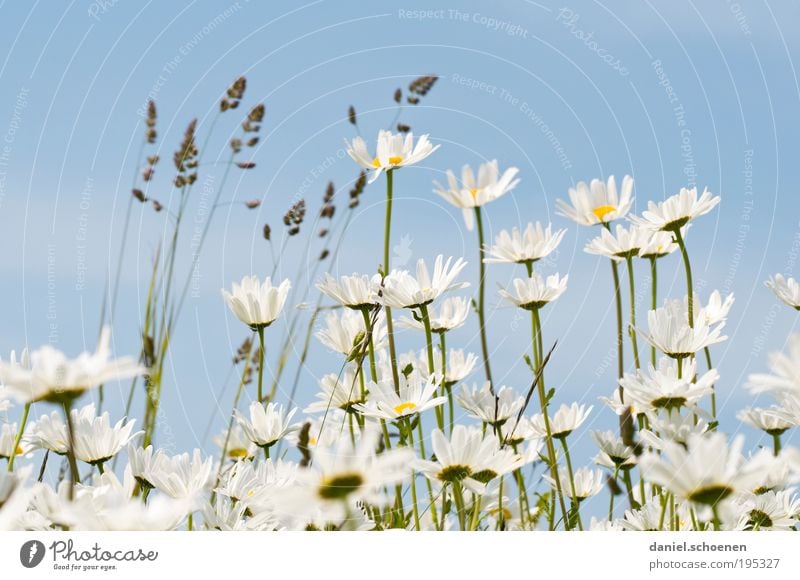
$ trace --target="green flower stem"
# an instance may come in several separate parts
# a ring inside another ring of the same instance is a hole
[[[479,517],[481,505],[481,497],[473,493],[473,506],[472,517],[470,527],[470,531],[477,531],[479,525],[480,519]]]
[[[449,429],[449,434],[452,435],[454,424],[454,401],[452,391],[452,386],[447,384],[447,380],[444,380],[442,386],[442,395],[447,397],[448,401]],[[446,331],[439,332],[440,338],[440,348],[442,355],[442,372],[443,376],[446,376],[446,341],[445,337]]]
[[[63,405],[67,427],[68,445],[67,455],[70,468],[71,479],[71,483],[68,496],[71,501],[74,497],[75,486],[80,483],[80,479],[78,467],[74,452],[75,444],[74,424],[71,415],[72,402],[65,402]]]
[[[187,522],[187,531],[193,531],[193,514],[191,511],[188,515]]]
[[[570,482],[570,488],[572,500],[576,515],[579,530],[583,531],[583,527],[579,510],[579,501],[577,497],[574,481],[574,474],[572,466],[571,458],[566,440],[566,437],[561,437],[560,439],[565,454],[565,458]]]
[[[631,340],[633,351],[635,367],[637,370],[640,369],[640,365],[637,334],[635,329],[636,327],[636,314],[635,301],[636,299],[634,277],[633,260],[630,256],[626,258],[626,262],[628,273],[630,297],[630,314],[629,335]]]
[[[475,207],[475,212],[477,228],[479,248],[479,290],[478,313],[480,329],[481,345],[484,362],[484,366],[486,378],[489,382],[493,392],[494,385],[492,381],[485,321],[485,265],[483,261],[483,253],[484,239],[482,219],[482,215],[480,207]]]
[[[627,470],[623,470],[623,480],[625,484],[629,502],[631,509],[638,509],[638,501],[637,503],[634,496],[632,480],[630,474],[630,470],[625,469]]]
[[[260,346],[259,355],[258,384],[257,396],[259,402],[263,402],[263,376],[265,352],[264,335],[264,326],[260,324],[257,328]]]
[[[544,373],[542,372],[539,377],[537,388],[538,395],[546,432],[546,441],[550,473],[555,482],[558,500],[561,508],[564,521],[565,528],[569,530],[571,528],[558,474],[557,459],[550,424],[544,379]],[[541,325],[537,308],[532,311],[533,343],[538,346],[534,348],[535,362],[535,367],[537,371],[541,368],[542,360],[542,348]]]
[[[773,444],[774,456],[776,456],[777,457],[780,453],[782,448],[781,443],[780,434],[774,433],[772,435],[773,440]]]
[[[716,398],[715,385],[711,384],[711,393],[710,397],[711,403],[711,408],[712,418],[716,421]],[[710,370],[713,369],[709,346],[705,346],[704,351],[705,357],[708,369]]]
[[[688,322],[690,327],[694,329],[694,300],[692,276],[692,272],[689,258],[683,238],[681,233],[680,228],[675,228],[672,232],[680,249],[684,264],[686,278],[688,302]]]
[[[410,484],[412,500],[412,506],[415,528],[418,532],[421,529],[419,515],[416,488],[416,472],[412,469],[411,476],[411,480]],[[411,427],[411,422],[408,418],[405,423],[409,446],[413,449],[414,447],[413,429]]]
[[[613,521],[613,516],[615,499],[615,495],[613,492],[609,494],[610,498],[609,505],[608,517],[608,521]],[[617,464],[614,469],[613,477],[613,481],[616,486],[618,481],[619,471],[619,467]]]
[[[390,263],[389,258],[391,223],[393,195],[393,169],[386,170],[387,186],[387,198],[384,237],[383,275],[386,276],[390,273]],[[390,359],[393,380],[396,392],[399,394],[399,375],[397,367],[397,360],[393,329],[393,323],[391,313],[391,308],[385,307]]]
[[[657,307],[657,260],[654,256],[649,258],[650,263],[651,281],[651,310],[655,310]],[[650,350],[650,355],[651,363],[655,368],[656,364],[656,347],[651,345]]]
[[[23,409],[23,413],[17,433],[15,437],[13,447],[8,462],[8,471],[12,473],[15,460],[26,425],[29,414],[31,403],[26,403]]]
[[[615,260],[610,260],[611,264],[615,296],[617,331],[617,338],[616,342],[618,365],[618,379],[622,378],[624,373],[623,326],[622,301],[620,284],[618,266]],[[620,402],[624,403],[624,388],[619,384]],[[610,231],[610,224],[604,222],[603,226]]]
[[[427,305],[421,304],[419,308],[425,331],[426,339],[426,345],[428,369],[429,377],[433,378],[435,369],[434,361],[433,342],[429,313]],[[435,413],[437,424],[440,430],[444,431],[444,410],[440,407],[435,407]],[[444,375],[441,382],[444,384]]]
[[[719,506],[718,502],[714,502],[711,507],[713,516],[712,521],[715,531],[720,531],[721,527],[721,519],[719,515]]]
[[[377,374],[373,338],[372,334],[373,330],[368,308],[364,307],[361,310],[365,325],[365,330],[369,339],[368,347],[371,377],[373,382],[377,383],[378,379]]]
[[[459,524],[460,531],[466,531],[466,518],[464,502],[462,492],[462,487],[460,481],[455,481],[452,483],[453,495],[453,499],[456,506],[457,513]]]
[[[432,484],[430,480],[426,476],[425,480],[429,498],[429,508],[431,511],[432,520],[435,528],[438,528],[438,520]],[[424,434],[422,426],[421,416],[417,423],[417,430],[419,438],[419,443],[420,455],[422,459],[426,459],[426,455],[424,443]]]
[[[104,466],[104,462],[99,462],[98,464],[97,462],[97,467],[100,474],[101,475],[103,475],[105,472]]]

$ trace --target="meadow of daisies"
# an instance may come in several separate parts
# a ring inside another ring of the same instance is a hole
[[[493,239],[485,239],[483,223],[492,201],[515,192],[520,172],[497,161],[446,173],[446,182],[431,184],[432,193],[463,212],[464,225],[474,240],[474,255],[419,260],[410,270],[390,269],[394,196],[402,195],[404,168],[422,162],[436,164],[436,136],[415,136],[405,123],[367,139],[358,136],[346,142],[356,175],[345,201],[332,185],[326,190],[317,220],[326,225],[310,234],[328,240],[314,268],[311,288],[264,270],[230,283],[219,295],[239,322],[243,342],[233,358],[239,382],[227,426],[215,440],[217,448],[172,455],[158,447],[161,393],[172,386],[164,371],[189,283],[177,273],[182,218],[203,165],[198,123],[190,122],[167,170],[147,151],[158,140],[156,105],[150,102],[136,185],[128,207],[169,213],[169,234],[152,263],[139,351],[128,356],[110,352],[112,326],[104,326],[94,352],[65,353],[48,346],[20,350],[0,360],[0,529],[18,530],[654,530],[793,530],[800,519],[800,452],[783,435],[800,423],[800,336],[788,337],[788,351],[770,354],[762,373],[749,376],[746,389],[774,400],[768,408],[743,408],[736,417],[769,435],[772,447],[747,446],[735,427],[717,421],[715,346],[726,339],[724,328],[735,297],[694,290],[691,260],[704,249],[692,246],[692,233],[719,204],[720,195],[686,188],[665,199],[649,201],[640,216],[632,213],[635,185],[629,176],[565,184],[566,199],[557,201],[561,222],[510,224]],[[616,324],[606,338],[614,347],[618,381],[596,405],[552,403],[560,385],[549,380],[548,363],[558,357],[559,328],[544,326],[542,312],[569,290],[568,272],[543,276],[537,266],[558,248],[568,226],[587,230],[586,251],[607,264],[607,281],[616,298]],[[507,386],[493,381],[485,301],[494,294],[530,320],[526,384]],[[377,263],[366,253],[361,271],[336,277],[328,267],[362,193],[385,198],[385,220],[370,233],[383,256]],[[292,341],[304,345],[297,364],[305,364],[309,341],[318,340],[340,359],[317,383],[315,400],[303,409],[292,406],[298,380],[285,371]],[[257,144],[266,109],[260,103],[248,110],[230,147],[229,167],[239,172],[256,169],[247,153]],[[277,265],[284,248],[301,234],[307,209],[301,199],[283,217],[282,242],[273,245],[278,232],[265,224],[263,234]],[[589,416],[599,412],[618,417],[613,431],[589,431],[596,449],[592,457],[570,453]],[[685,285],[678,295],[659,295],[658,272],[662,258],[682,263]],[[131,387],[125,417],[101,409],[103,385],[123,382]],[[765,283],[789,308],[800,309],[800,285],[777,274]],[[247,87],[240,77],[220,100],[219,119],[234,117]],[[393,97],[415,105],[432,87],[437,77],[421,77]],[[506,268],[516,276],[508,288],[486,288],[487,268]],[[465,326],[474,330],[480,351],[468,352],[450,338],[452,330]],[[152,186],[157,167],[170,178],[171,201],[157,200]],[[398,328],[415,331],[415,349],[401,352],[395,336]],[[636,283],[647,289],[648,309],[637,311]],[[645,260],[650,278],[636,281],[634,263]],[[466,279],[464,266],[479,257],[478,278]],[[113,287],[103,314],[114,310],[117,285]],[[285,334],[272,325],[279,318],[288,324]],[[588,498],[604,506],[587,513]],[[348,121],[358,127],[356,112],[351,108]]]

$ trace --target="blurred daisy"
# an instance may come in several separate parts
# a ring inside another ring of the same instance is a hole
[[[648,209],[640,216],[630,216],[630,221],[643,228],[653,231],[659,230],[664,231],[675,231],[681,228],[694,219],[710,212],[720,201],[720,196],[714,197],[706,188],[698,199],[697,188],[687,189],[682,187],[680,192],[661,202],[656,203],[652,201],[648,202]]]
[[[479,167],[477,180],[472,169],[469,165],[463,165],[460,184],[452,170],[447,171],[447,187],[445,187],[434,181],[434,191],[444,199],[456,207],[462,208],[465,224],[468,230],[472,230],[474,225],[474,216],[473,209],[484,205],[504,195],[515,188],[520,180],[515,178],[518,172],[517,167],[510,167],[500,174],[497,159],[483,164]]]
[[[695,320],[700,320],[704,322],[708,325],[715,325],[727,320],[728,315],[734,302],[734,293],[727,295],[723,301],[720,291],[716,290],[711,293],[708,301],[705,305],[701,303],[699,297],[695,294],[694,299],[695,301],[693,311],[695,316]]]
[[[537,310],[561,296],[565,291],[567,287],[568,275],[561,277],[557,273],[544,278],[535,271],[529,278],[522,279],[516,278],[513,282],[513,293],[499,287],[499,294],[514,305],[527,310]]]
[[[682,359],[693,355],[697,352],[713,344],[726,340],[727,336],[720,334],[723,324],[709,325],[704,319],[700,319],[696,316],[694,326],[689,326],[687,316],[687,308],[685,300],[666,300],[664,306],[655,310],[648,311],[648,333],[636,329],[649,344],[657,348],[671,358]]]
[[[680,498],[686,499],[694,503],[709,506],[714,506],[738,492],[750,489],[752,483],[758,479],[758,474],[747,465],[741,453],[743,437],[736,437],[729,445],[724,434],[717,432],[711,432],[701,435],[690,435],[686,446],[670,441],[665,441],[662,454],[646,453],[640,457],[640,465],[645,477],[653,483],[663,486]]]
[[[772,436],[780,435],[795,425],[781,416],[782,408],[773,406],[768,409],[748,407],[740,411],[736,415],[738,419],[747,424],[763,431]]]
[[[788,340],[788,353],[776,352],[770,353],[768,361],[771,374],[750,374],[746,385],[752,393],[773,392],[787,391],[800,394],[800,332],[790,336]]]
[[[144,431],[133,432],[135,420],[121,419],[112,426],[110,422],[109,413],[105,412],[98,417],[93,403],[78,410],[71,410],[74,432],[74,447],[73,451],[77,459],[91,465],[100,465],[112,458],[135,438],[141,435]]]
[[[673,235],[669,232],[659,231],[650,232],[650,236],[646,243],[642,245],[639,251],[640,258],[657,259],[670,254],[677,250],[679,246],[674,240]],[[683,227],[683,236],[688,227],[689,226]]]
[[[195,449],[191,456],[187,453],[170,457],[161,454],[146,476],[154,487],[166,495],[175,499],[184,499],[194,502],[212,485],[212,477],[213,459],[210,457],[204,460],[199,449]]]
[[[713,392],[712,386],[720,378],[718,373],[714,368],[700,376],[696,376],[696,359],[681,360],[682,372],[678,377],[678,361],[663,357],[658,362],[658,368],[648,363],[647,374],[638,369],[635,373],[625,373],[619,383],[624,389],[626,401],[629,397],[639,411],[654,409],[677,409],[684,406],[694,407],[701,398]]]
[[[439,145],[433,146],[428,139],[428,135],[421,135],[415,144],[412,132],[405,134],[399,133],[394,135],[391,131],[380,130],[378,136],[375,156],[369,154],[364,138],[357,137],[347,144],[347,152],[354,161],[363,168],[371,171],[369,183],[373,182],[380,176],[381,172],[419,163],[439,148]]]
[[[223,289],[222,293],[230,309],[238,319],[249,326],[254,330],[268,326],[278,318],[285,304],[292,283],[287,279],[282,281],[279,286],[273,286],[271,278],[267,277],[263,283],[255,276],[245,276],[238,284],[234,282],[231,293]]]
[[[315,336],[319,339],[321,343],[334,351],[342,354],[349,358],[353,358],[366,352],[365,347],[366,331],[365,324],[362,314],[354,310],[348,309],[340,313],[332,312],[327,314],[325,318],[325,327],[316,332]],[[380,312],[372,324],[372,337],[373,347],[377,350],[385,346],[387,332],[384,313]]]
[[[145,373],[146,369],[130,356],[111,360],[110,343],[110,329],[104,326],[95,353],[84,352],[70,360],[65,354],[48,345],[44,346],[30,353],[30,367],[28,368],[15,362],[0,362],[0,381],[9,389],[9,393],[21,403],[44,401],[60,403],[71,401],[78,397],[87,390],[112,381],[131,378]]]
[[[573,403],[570,405],[562,404],[558,410],[550,416],[550,429],[551,433],[554,438],[565,438],[573,431],[582,425],[592,410],[593,406],[586,407],[577,403]],[[543,415],[537,413],[532,420],[533,426],[540,437],[546,437],[547,433]]]
[[[579,224],[588,226],[610,222],[624,217],[631,208],[632,202],[633,179],[627,175],[623,179],[620,190],[618,194],[614,176],[610,176],[605,184],[600,179],[593,179],[589,185],[582,181],[577,184],[575,188],[570,188],[568,192],[570,204],[561,200],[557,200],[558,213]]]
[[[452,258],[448,258],[445,263],[442,255],[438,255],[435,261],[432,277],[423,258],[417,262],[416,277],[404,270],[394,270],[383,280],[382,295],[382,303],[386,306],[394,308],[416,308],[429,304],[444,293],[469,286],[466,282],[454,282],[457,276],[467,264],[462,258],[458,258],[451,266]]]
[[[554,233],[550,224],[544,229],[540,222],[526,224],[526,228],[522,234],[515,226],[510,233],[506,230],[502,230],[495,239],[494,245],[484,247],[485,263],[507,263],[532,264],[549,255],[557,248],[566,233],[566,229],[560,229]]]
[[[470,416],[490,425],[501,425],[510,419],[515,418],[524,404],[524,398],[507,386],[502,386],[496,393],[496,397],[491,391],[490,384],[487,380],[481,386],[475,385],[470,389],[465,383],[456,397],[457,402]]]
[[[681,414],[680,410],[667,409],[667,413],[659,415],[649,413],[650,429],[642,429],[639,434],[643,442],[654,449],[663,450],[665,441],[670,441],[684,446],[688,445],[690,437],[708,432],[709,425],[701,418],[692,413]]]
[[[137,445],[130,445],[127,450],[129,465],[132,475],[142,488],[146,490],[155,487],[153,481],[161,469],[162,462],[169,461],[163,450],[155,450],[152,445],[143,448]]]
[[[600,235],[588,242],[584,249],[586,253],[603,256],[619,261],[628,258],[637,256],[642,248],[648,243],[651,233],[635,226],[626,227],[617,223],[614,233],[607,229],[600,229]]]
[[[316,283],[316,288],[329,297],[348,308],[354,309],[373,308],[377,303],[377,296],[374,290],[375,281],[368,275],[353,274],[336,279],[326,272],[323,279]]]
[[[462,349],[448,349],[444,381],[446,384],[451,386],[461,381],[472,373],[476,366],[479,357],[473,353],[467,353]],[[441,351],[437,348],[434,352],[434,376],[437,384],[441,382],[442,372],[442,362]],[[427,365],[427,355],[424,350],[420,352],[419,365],[420,374],[425,380],[429,376]]]
[[[224,451],[225,457],[234,461],[246,460],[250,460],[254,458],[258,447],[248,439],[242,428],[237,422],[231,425],[230,430],[227,429],[214,437],[213,442],[219,448],[220,452]]]
[[[771,277],[764,283],[779,299],[796,310],[800,310],[800,285],[794,278],[790,277],[786,278],[781,274],[777,274],[773,277]]]
[[[324,376],[320,381],[320,390],[316,395],[316,400],[305,408],[304,412],[309,413],[326,412],[330,409],[338,409],[348,412],[352,411],[356,405],[364,403],[365,399],[361,390],[359,378],[356,374],[357,368],[348,364],[340,375],[331,373]],[[367,391],[373,391],[376,384],[369,380],[365,385]]]
[[[394,385],[391,381],[383,381],[373,386],[367,404],[360,404],[355,407],[366,416],[389,421],[396,421],[401,418],[418,414],[447,402],[447,397],[435,397],[437,385],[432,378],[424,382],[403,377],[400,381],[398,394],[395,390]]]
[[[596,470],[586,467],[582,467],[575,471],[572,482],[566,470],[560,470],[559,475],[561,489],[565,496],[577,501],[581,502],[589,497],[596,495],[601,492],[605,484],[605,474],[600,470]],[[542,478],[549,482],[555,491],[555,480],[548,476],[543,475]],[[572,487],[574,481],[574,496]]]
[[[749,530],[795,531],[795,526],[800,520],[800,499],[794,489],[780,491],[768,491],[760,495],[752,494],[747,494],[738,500],[741,505],[742,514],[740,522],[740,529]]]
[[[249,407],[249,419],[244,417],[237,409],[234,414],[237,421],[241,426],[248,439],[263,449],[268,449],[289,433],[292,429],[289,423],[298,409],[293,409],[285,414],[283,406],[276,403],[270,403],[266,405],[254,400]]]
[[[624,444],[617,434],[611,431],[600,432],[593,430],[590,434],[601,453],[593,460],[599,465],[613,469],[629,469],[635,466],[636,459],[632,448]]]
[[[9,459],[13,456],[19,456],[24,455],[32,450],[26,439],[22,439],[19,444],[16,444],[16,440],[18,428],[18,423],[3,423],[0,427],[0,458]]]
[[[466,298],[460,297],[448,297],[436,305],[429,306],[429,314],[431,329],[432,333],[440,333],[449,331],[462,326],[466,320],[470,310],[469,302]],[[424,331],[424,323],[416,317],[403,317],[398,320],[398,326]]]
[[[508,447],[500,447],[496,436],[490,432],[485,434],[479,428],[456,425],[449,440],[440,429],[434,429],[431,434],[432,445],[435,461],[417,460],[414,466],[430,479],[446,484],[460,484],[474,493],[483,494],[486,490],[486,484],[497,477],[512,472],[524,463],[523,457],[515,453]]]

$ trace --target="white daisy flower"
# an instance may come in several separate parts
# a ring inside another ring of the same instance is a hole
[[[43,415],[29,426],[27,436],[29,442],[34,448],[47,449],[55,453],[62,455],[66,454],[69,446],[68,441],[66,425],[63,419],[63,414],[57,411],[53,411],[48,415]]]
[[[405,134],[399,133],[394,135],[391,131],[380,130],[378,136],[375,156],[369,154],[364,138],[358,137],[347,143],[347,152],[356,163],[363,168],[371,171],[369,183],[373,182],[380,176],[381,172],[419,163],[439,148],[439,144],[435,146],[430,143],[427,135],[420,136],[415,145],[412,132]]]
[[[713,392],[712,386],[719,378],[718,372],[713,368],[700,376],[696,376],[697,363],[695,359],[687,359],[680,362],[662,356],[658,362],[658,368],[648,363],[646,375],[641,369],[633,373],[625,373],[618,383],[623,387],[626,400],[630,399],[640,412],[655,409],[677,409],[684,406],[694,407],[701,398]],[[681,378],[678,375],[678,364],[682,364]]]
[[[771,374],[762,373],[749,375],[746,386],[754,394],[766,392],[779,392],[783,391],[796,393],[800,393],[800,332],[788,337],[788,352],[785,354],[781,352],[774,352],[769,354],[768,361]]]
[[[432,377],[425,382],[404,377],[400,379],[399,394],[395,391],[394,384],[388,381],[383,381],[373,386],[367,403],[356,405],[356,409],[368,417],[393,421],[420,413],[443,404],[447,402],[447,397],[435,396],[437,385]]]
[[[681,188],[680,192],[661,202],[656,203],[652,201],[648,202],[648,209],[640,216],[630,216],[630,221],[639,226],[652,231],[674,231],[684,226],[694,219],[710,212],[720,201],[720,196],[714,197],[706,188],[698,199],[697,188]]]
[[[650,429],[641,429],[640,434],[643,443],[657,450],[663,450],[665,441],[670,441],[684,446],[688,444],[690,437],[707,432],[709,427],[706,421],[692,413],[681,414],[679,410],[668,410],[666,414],[657,415],[649,412]]]
[[[605,228],[600,230],[600,235],[589,241],[584,249],[586,253],[603,256],[619,261],[631,257],[637,256],[642,248],[649,242],[651,236],[650,232],[632,225],[627,227],[617,223],[614,233]]]
[[[461,297],[448,297],[442,301],[437,305],[430,305],[428,311],[430,320],[431,330],[434,333],[439,333],[446,332],[461,327],[464,323],[470,311],[470,305],[468,299]],[[397,326],[424,331],[424,325],[422,321],[412,317],[402,317],[397,322]]]
[[[701,303],[699,298],[695,293],[693,311],[696,320],[704,321],[709,326],[718,324],[726,321],[735,299],[733,293],[729,294],[723,299],[719,290],[714,290],[709,297],[708,301],[705,305]]]
[[[470,416],[490,425],[502,425],[510,419],[515,420],[524,403],[524,397],[520,396],[512,389],[506,386],[502,386],[496,392],[496,397],[491,393],[490,384],[487,380],[481,386],[475,385],[470,389],[465,383],[456,397],[457,402]]]
[[[9,459],[13,456],[20,456],[28,454],[32,449],[26,438],[21,439],[19,444],[15,444],[18,428],[18,423],[3,423],[0,427],[0,458]]]
[[[648,311],[648,326],[649,332],[645,333],[639,329],[635,329],[645,340],[671,358],[680,359],[692,356],[697,352],[711,345],[724,341],[728,338],[720,333],[724,324],[710,325],[702,318],[695,317],[694,327],[688,325],[686,300],[666,300],[664,306],[655,310]]]
[[[349,412],[357,405],[365,402],[361,389],[360,380],[356,374],[357,367],[348,364],[340,375],[331,373],[324,376],[320,381],[320,390],[316,395],[316,400],[303,409],[305,413],[311,413],[326,412],[331,409],[338,409]],[[365,387],[368,392],[375,390],[375,382],[365,380]]]
[[[269,276],[262,282],[255,276],[246,276],[238,284],[234,282],[230,293],[223,289],[222,293],[230,309],[238,319],[249,326],[254,330],[268,326],[277,319],[284,307],[292,283],[287,279],[282,281],[279,286],[274,286]]]
[[[467,264],[462,258],[458,258],[451,266],[452,258],[448,258],[445,263],[442,255],[438,255],[435,261],[432,277],[423,259],[417,261],[416,277],[404,270],[394,270],[383,280],[382,291],[382,304],[394,308],[417,308],[423,305],[427,305],[446,292],[463,288],[470,284],[463,282],[459,283],[454,280]]]
[[[794,489],[776,491],[771,490],[759,495],[750,493],[746,494],[737,500],[741,508],[742,514],[739,524],[739,529],[750,530],[795,531],[795,526],[800,520],[800,499]]]
[[[741,421],[751,426],[761,430],[772,436],[780,435],[792,427],[796,426],[796,424],[788,421],[781,415],[782,409],[776,406],[773,406],[768,409],[747,407],[738,412],[736,416]]]
[[[582,425],[592,410],[593,406],[586,407],[575,402],[570,405],[562,404],[558,410],[550,416],[550,427],[551,433],[554,438],[565,438],[572,432]],[[538,435],[543,438],[547,436],[547,431],[545,425],[543,414],[537,414],[532,418],[533,426]]]
[[[486,490],[486,484],[497,477],[511,472],[522,466],[525,461],[523,457],[517,454],[509,447],[500,447],[497,437],[491,432],[484,434],[480,428],[455,425],[449,441],[441,430],[433,429],[431,436],[433,451],[436,461],[417,460],[413,466],[430,479],[445,484],[455,484],[459,483],[474,493],[483,494]]]
[[[650,232],[650,237],[644,245],[642,245],[639,251],[640,258],[650,258],[657,259],[670,254],[677,250],[679,246],[675,241],[672,233],[663,231]],[[685,226],[682,230],[684,237],[689,226]]]
[[[559,470],[559,477],[562,491],[565,496],[580,502],[590,497],[598,494],[603,489],[605,482],[605,475],[600,469],[596,470],[586,467],[582,467],[574,472],[572,483],[567,471],[563,469]],[[555,490],[555,480],[549,476],[543,475],[542,478],[549,482]],[[574,496],[572,487],[574,481]]]
[[[60,403],[73,400],[88,390],[103,384],[118,380],[127,379],[143,374],[147,371],[133,357],[124,357],[111,360],[110,343],[110,329],[106,326],[102,332],[95,353],[84,352],[70,360],[65,354],[48,345],[44,346],[30,353],[30,368],[14,362],[6,363],[0,360],[0,381],[9,389],[9,393],[21,403],[44,401]]]
[[[601,452],[595,459],[596,464],[613,469],[629,469],[635,466],[636,462],[636,458],[632,448],[624,444],[619,436],[611,431],[599,432],[601,431],[592,431],[590,434],[593,440]]]
[[[326,272],[323,279],[316,283],[316,288],[329,297],[348,308],[354,309],[373,308],[377,303],[377,295],[375,291],[375,280],[367,275],[355,273],[349,276],[343,276],[337,280]]]
[[[463,165],[460,184],[452,170],[447,171],[447,187],[445,187],[434,181],[434,191],[455,207],[462,208],[465,224],[468,230],[472,230],[474,225],[473,209],[484,205],[504,195],[515,188],[520,180],[515,178],[518,172],[517,167],[510,167],[500,175],[497,159],[483,164],[479,167],[477,180],[472,169],[469,165]]]
[[[79,460],[92,465],[102,464],[112,458],[135,438],[141,435],[144,431],[133,432],[135,420],[121,419],[112,426],[110,422],[109,413],[105,412],[98,417],[93,403],[78,410],[71,411],[74,434],[74,455]]]
[[[254,400],[249,407],[249,420],[236,410],[234,414],[237,421],[241,426],[248,439],[260,447],[266,449],[272,446],[294,429],[289,424],[297,409],[293,409],[286,413],[282,405],[275,403],[270,403],[266,405]]]
[[[155,450],[152,445],[143,448],[137,445],[130,445],[127,450],[129,465],[132,475],[143,489],[152,489],[155,485],[153,481],[157,472],[162,469],[163,462],[169,462],[169,459],[162,449]]]
[[[171,457],[160,455],[148,473],[147,478],[157,490],[175,499],[184,499],[194,502],[210,487],[213,482],[212,472],[214,460],[210,457],[204,460],[199,449],[195,449],[192,455],[186,453]]]
[[[446,384],[451,386],[463,380],[473,372],[477,364],[478,358],[474,353],[467,353],[462,349],[448,349],[444,381]],[[442,375],[442,364],[441,349],[434,349],[434,378],[438,385],[441,383]],[[429,375],[427,363],[427,355],[425,349],[419,353],[419,366],[417,367],[422,378],[427,379]]]
[[[611,175],[605,183],[598,179],[593,179],[589,185],[582,181],[568,191],[570,204],[561,200],[557,200],[558,213],[579,224],[588,226],[610,222],[624,217],[630,209],[633,201],[631,195],[633,188],[633,179],[627,174],[623,179],[620,191],[618,196],[615,178]]]
[[[219,448],[220,452],[225,451],[225,457],[234,461],[251,460],[255,457],[258,447],[248,439],[242,427],[237,423],[231,424],[230,431],[226,429],[213,438],[214,444]]]
[[[771,277],[764,283],[779,299],[796,310],[800,310],[800,285],[793,277],[785,277],[781,274],[777,274],[773,277]]]
[[[746,463],[741,451],[744,442],[741,436],[735,438],[729,445],[724,434],[717,432],[710,432],[702,435],[690,435],[686,446],[670,441],[665,441],[661,454],[645,453],[639,459],[640,466],[645,477],[653,483],[663,486],[680,498],[706,506],[713,506],[731,497],[738,492],[749,490],[754,482],[758,480],[759,474]]]
[[[523,233],[515,226],[510,233],[506,230],[501,230],[495,239],[494,245],[484,245],[484,253],[487,257],[482,260],[486,263],[505,263],[532,264],[550,255],[558,246],[566,233],[566,229],[560,229],[554,233],[550,224],[544,229],[539,221],[535,223],[528,223]]]
[[[568,275],[561,277],[557,273],[544,278],[536,272],[529,277],[524,279],[517,278],[513,280],[513,293],[499,287],[499,294],[514,305],[527,310],[536,310],[553,301],[559,297],[565,292],[567,287]]]
[[[343,354],[349,358],[365,353],[366,328],[362,313],[349,309],[340,313],[332,312],[327,314],[325,318],[325,327],[317,331],[315,335],[321,343],[336,352]],[[381,311],[375,320],[371,318],[373,349],[378,350],[385,347],[387,331],[385,323],[385,315]]]

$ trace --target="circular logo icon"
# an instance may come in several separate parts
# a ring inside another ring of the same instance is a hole
[[[23,566],[27,568],[33,568],[39,565],[42,561],[45,555],[45,547],[43,543],[37,540],[30,540],[23,544],[20,550],[20,561]]]

